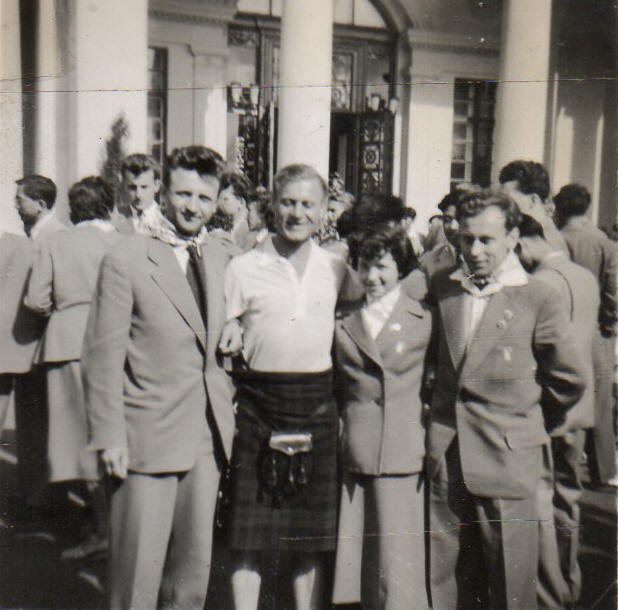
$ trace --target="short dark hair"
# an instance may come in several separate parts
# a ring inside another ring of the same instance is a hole
[[[281,169],[274,177],[273,194],[273,201],[276,202],[283,188],[289,183],[295,181],[308,180],[312,179],[318,182],[323,192],[324,200],[328,194],[328,187],[324,179],[315,168],[307,164],[291,164]]]
[[[121,173],[124,177],[124,172],[128,172],[136,176],[138,176],[152,169],[155,180],[161,180],[161,168],[158,162],[150,156],[143,153],[134,153],[124,158],[121,165]]]
[[[500,170],[499,179],[500,184],[513,181],[517,181],[519,191],[525,195],[537,194],[542,201],[546,201],[550,193],[550,184],[548,172],[542,164],[532,161],[517,160],[509,163]]]
[[[72,185],[68,193],[70,216],[71,222],[75,224],[83,221],[97,219],[108,219],[114,207],[114,194],[112,186],[105,180],[98,176],[89,176]]]
[[[591,197],[587,188],[580,184],[575,183],[569,184],[562,187],[557,195],[553,199],[558,215],[565,220],[573,216],[583,216],[588,210],[591,203]]]
[[[486,209],[492,206],[496,207],[504,213],[505,219],[505,229],[510,232],[513,228],[518,227],[521,221],[521,213],[517,204],[513,199],[503,192],[490,189],[483,189],[479,191],[467,193],[463,196],[457,209],[457,219],[460,223],[462,219],[476,216],[481,213]]]
[[[41,200],[45,202],[47,208],[50,209],[54,206],[57,194],[57,189],[55,184],[50,178],[36,174],[30,174],[16,181],[16,185],[23,187],[24,194],[31,199],[36,200]]]
[[[244,199],[245,203],[247,203],[253,190],[251,182],[244,174],[234,171],[226,171],[221,174],[220,179],[219,193],[231,186],[233,189],[235,196]]]
[[[376,194],[372,194],[363,197],[354,207],[347,210],[339,217],[337,224],[337,231],[341,237],[345,237],[352,232],[361,231],[366,228],[386,223],[400,223],[407,213],[407,209],[402,199],[394,195]]]
[[[418,261],[410,241],[404,229],[399,225],[392,225],[384,224],[377,227],[369,227],[355,231],[348,236],[349,257],[352,268],[357,269],[360,259],[375,260],[387,252],[391,254],[397,265],[400,278],[407,275],[418,266]]]
[[[535,219],[527,214],[523,214],[519,226],[519,232],[521,238],[530,237],[539,237],[545,239],[544,231],[542,225]]]
[[[182,168],[191,171],[196,171],[201,177],[210,176],[220,178],[224,163],[220,154],[209,148],[199,145],[184,146],[186,147],[175,148],[168,157],[164,179],[165,185],[169,187],[170,175],[173,170]]]
[[[453,206],[457,208],[462,197],[466,194],[472,192],[477,192],[481,190],[481,187],[475,184],[464,182],[452,186],[451,191],[443,197],[437,207],[444,214],[449,207]]]

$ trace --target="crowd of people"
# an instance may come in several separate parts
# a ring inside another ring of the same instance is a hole
[[[277,172],[271,193],[228,168],[219,154],[200,145],[173,149],[163,169],[145,153],[124,158],[119,193],[96,175],[80,180],[67,192],[71,226],[64,225],[55,213],[56,187],[51,179],[33,174],[17,180],[15,202],[27,237],[0,231],[0,425],[14,399],[19,481],[24,512],[36,511],[52,488],[67,493],[78,485],[90,509],[90,527],[80,544],[63,552],[66,561],[106,552],[110,609],[204,608],[216,529],[221,531],[231,554],[230,581],[234,608],[257,610],[262,584],[289,575],[296,609],[323,609],[331,603],[359,603],[364,609],[576,608],[582,586],[577,557],[582,469],[586,463],[592,484],[609,489],[617,485],[614,394],[617,253],[615,244],[589,220],[590,196],[584,185],[567,184],[552,198],[547,170],[539,163],[517,160],[502,168],[496,188],[459,184],[441,200],[426,237],[416,228],[414,211],[393,195],[376,194],[355,200],[337,175],[328,184],[311,165],[290,165]]]

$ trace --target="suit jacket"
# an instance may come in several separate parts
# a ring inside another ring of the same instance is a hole
[[[566,241],[572,260],[576,263],[588,269],[598,281],[601,299],[598,317],[599,330],[609,336],[616,333],[616,328],[618,317],[617,294],[618,250],[615,242],[611,241],[602,231],[593,225],[588,219],[574,218],[561,231]]]
[[[564,423],[551,431],[551,436],[562,436],[566,431],[590,427],[594,426],[594,381],[592,361],[593,338],[596,330],[596,320],[599,304],[598,283],[588,270],[570,261],[565,254],[561,253],[543,260],[537,267],[533,276],[553,286],[561,295],[561,301],[567,305],[577,343],[586,371],[586,388],[581,398],[568,412]]]
[[[349,471],[373,475],[415,473],[422,469],[425,451],[425,435],[421,395],[426,356],[432,333],[433,311],[424,303],[415,299],[403,290],[388,320],[374,341],[366,330],[361,315],[362,303],[357,304],[337,321],[335,333],[337,380],[342,389],[341,400],[343,407],[344,437],[343,446],[346,465]]]
[[[107,233],[94,226],[78,225],[67,229],[61,233],[57,232],[41,243],[36,254],[25,300],[26,305],[36,312],[50,317],[38,349],[36,359],[38,363],[60,362],[80,359],[88,314],[101,262],[105,254],[120,236],[115,232]]]
[[[44,241],[51,237],[55,233],[65,230],[69,227],[60,221],[52,211],[43,224],[38,227],[35,232],[36,236],[32,236],[31,232],[31,237],[35,242]]]
[[[23,306],[23,299],[34,251],[33,243],[24,236],[3,232],[0,236],[0,374],[11,373],[25,373],[30,370],[37,342],[43,330],[43,321]]]
[[[234,251],[215,238],[209,237],[202,247],[202,278],[206,296],[206,327],[191,289],[170,245],[146,236],[135,235],[122,238],[103,260],[86,332],[82,361],[92,448],[129,447],[130,470],[146,473],[186,471],[192,467],[204,436],[208,434],[207,417],[214,423],[209,433],[218,434],[228,458],[230,453],[234,426],[232,403],[232,384],[215,355],[224,320],[223,281],[224,270]]]
[[[112,217],[112,221],[117,231],[122,235],[132,235],[136,233],[132,217],[123,214],[119,212],[115,212]]]
[[[460,283],[448,276],[435,289],[440,318],[436,375],[428,433],[427,465],[429,477],[434,475],[446,450],[457,436],[463,478],[469,491],[475,495],[494,498],[525,498],[535,493],[541,468],[541,446],[549,441],[544,420],[550,413],[553,420],[563,420],[569,408],[579,400],[585,387],[586,373],[564,305],[554,288],[530,276],[527,285],[506,287],[491,297],[474,336],[466,348],[464,322],[464,291]]]

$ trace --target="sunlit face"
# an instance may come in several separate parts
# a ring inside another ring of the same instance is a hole
[[[214,176],[200,176],[197,171],[182,168],[178,168],[170,171],[170,182],[168,190],[168,200],[166,208],[167,216],[181,234],[188,236],[196,235],[213,215],[216,209],[216,203],[219,186],[219,179]]]
[[[234,187],[231,185],[221,191],[218,197],[217,204],[221,212],[232,217],[236,217],[245,205],[245,202],[243,198],[236,195],[234,191]]]
[[[24,192],[24,186],[22,185],[17,187],[15,198],[15,207],[25,227],[30,227],[34,225],[41,214],[46,208],[45,202],[28,197]]]
[[[450,243],[455,244],[457,240],[459,228],[459,224],[456,218],[456,206],[452,205],[447,207],[443,214],[443,228],[445,235]]]
[[[138,211],[144,211],[153,201],[160,188],[160,180],[156,178],[152,169],[149,169],[137,175],[129,171],[123,172],[123,185],[129,201],[132,208]]]
[[[283,186],[273,206],[275,228],[278,236],[291,243],[300,243],[308,240],[318,231],[326,210],[325,194],[318,180],[312,178],[290,181]]]
[[[383,252],[378,258],[370,259],[360,258],[358,264],[358,274],[365,291],[368,300],[373,301],[383,296],[392,290],[398,283],[400,275],[396,262],[390,252]]]
[[[339,218],[350,206],[348,203],[335,199],[329,199],[327,206],[327,217],[330,223],[334,226],[336,226],[336,223]]]
[[[501,209],[493,205],[488,207],[475,216],[461,218],[459,236],[462,254],[473,276],[480,278],[487,278],[501,265],[510,250],[514,249],[518,236],[518,229],[507,230],[505,224],[505,215]]]

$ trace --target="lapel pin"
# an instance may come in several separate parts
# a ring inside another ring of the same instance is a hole
[[[512,348],[509,346],[503,348],[504,361],[507,362],[511,362],[512,360]]]
[[[403,342],[399,341],[396,345],[395,348],[395,352],[398,354],[404,353],[403,352],[405,345]]]
[[[390,323],[390,328],[392,331],[397,332],[401,331],[401,324],[399,323],[392,323],[391,325]]]

